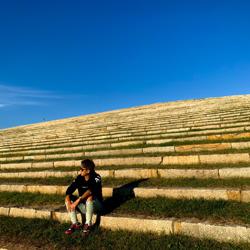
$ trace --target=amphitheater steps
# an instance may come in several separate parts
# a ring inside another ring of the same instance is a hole
[[[206,154],[196,154],[165,156],[126,156],[127,157],[115,156],[117,157],[112,156],[105,158],[96,158],[92,157],[97,167],[108,166],[121,166],[126,165],[130,166],[143,165],[169,166],[174,165],[181,165],[185,166],[192,165],[197,165],[222,164],[229,164],[246,163],[250,163],[250,158],[249,153],[243,152],[241,153],[234,153]],[[51,161],[35,161],[27,162],[5,163],[0,163],[0,170],[9,169],[47,168],[71,167],[75,167],[79,166],[80,162],[79,160],[57,160]]]
[[[150,197],[164,197],[180,199],[194,199],[201,198],[209,200],[214,199],[219,199],[231,201],[250,202],[250,188],[249,190],[237,188],[186,188],[151,188],[141,188],[137,187],[132,190],[134,196],[137,197],[149,198]],[[0,192],[27,192],[34,193],[55,194],[59,194],[64,195],[68,186],[48,185],[36,185],[28,184],[24,185],[6,184],[0,184]],[[114,191],[117,196],[119,188],[121,194],[130,192],[130,188],[122,188],[103,187],[103,193],[104,197],[109,197],[113,195]]]
[[[248,143],[239,141],[238,140],[246,139],[250,138],[250,133],[246,132],[248,133],[232,134],[217,135],[205,136],[191,137],[176,139],[157,139],[145,141],[127,142],[120,142],[117,145],[113,144],[105,144],[85,145],[77,146],[73,145],[69,146],[70,145],[60,145],[58,148],[55,144],[54,147],[50,148],[44,146],[39,149],[33,148],[28,149],[22,148],[16,151],[5,150],[0,153],[1,158],[9,156],[25,156],[47,154],[54,154],[60,152],[74,151],[81,152],[89,152],[89,150],[94,151],[101,151],[106,148],[106,149],[115,150],[115,148],[111,149],[112,146],[120,146],[120,150],[122,145],[124,147],[131,146],[140,147],[140,144],[145,146],[149,147],[149,145],[154,146],[152,145],[158,146],[157,145],[162,147],[161,144],[169,143],[173,145],[181,142],[184,144],[174,146],[177,150],[181,150],[181,146],[185,146],[185,142],[187,147],[192,145],[196,146],[193,142],[199,143],[199,141],[203,141],[201,147],[206,147],[205,144],[212,144],[210,147],[214,144],[217,145],[216,143],[211,143],[208,141],[218,141],[219,144],[230,143],[231,147],[235,149],[240,149],[249,147]],[[192,144],[186,144],[190,141]],[[148,148],[144,150],[149,150]]]
[[[8,145],[0,145],[0,149],[1,151],[18,148],[24,148],[28,145],[33,145],[33,147],[41,145],[48,145],[46,146],[54,145],[58,145],[64,144],[64,146],[69,145],[79,145],[82,143],[86,143],[90,144],[94,142],[99,143],[104,142],[109,143],[117,141],[120,138],[125,138],[122,140],[137,140],[140,138],[144,140],[152,138],[159,138],[159,136],[163,137],[182,137],[189,136],[220,134],[234,132],[239,132],[238,133],[250,130],[250,126],[241,126],[235,127],[234,123],[234,127],[220,128],[216,128],[200,130],[194,131],[189,128],[185,132],[180,132],[181,129],[175,130],[165,130],[154,129],[153,131],[147,130],[147,132],[141,133],[137,133],[136,135],[129,133],[125,136],[124,134],[119,134],[112,137],[110,136],[94,136],[92,133],[92,136],[85,135],[84,137],[76,137],[76,135],[72,138],[63,139],[57,140],[41,141],[32,143],[32,140],[25,144],[20,138],[14,142],[16,143],[11,143]],[[17,142],[21,140],[21,144]]]
[[[246,167],[226,168],[228,167],[207,169],[203,168],[188,168],[184,169],[178,168],[156,168],[158,167],[150,168],[135,168],[125,168],[113,170],[114,169],[106,170],[100,170],[96,171],[103,177],[122,178],[152,178],[156,177],[165,178],[212,178],[216,179],[239,178],[250,178],[250,167]],[[37,171],[31,172],[27,171],[13,172],[0,172],[0,178],[38,178],[57,177],[76,176],[78,171],[50,171],[47,170],[43,171]]]
[[[164,103],[48,122],[24,126],[0,131],[0,192],[1,198],[0,215],[32,218],[36,217],[69,222],[68,215],[60,209],[63,205],[66,186],[77,176],[81,160],[86,157],[93,159],[96,165],[96,171],[103,177],[105,202],[109,205],[115,201],[117,206],[101,218],[101,226],[105,228],[143,231],[170,234],[182,233],[200,238],[209,238],[221,241],[240,242],[250,242],[250,225],[248,217],[250,200],[250,95]],[[136,180],[150,178],[155,179],[130,187],[128,182],[120,184],[121,178],[132,178]],[[171,186],[163,184],[171,179]],[[175,178],[194,178],[185,180],[179,180]],[[235,182],[232,178],[238,178]]]
[[[250,148],[250,141],[245,141],[243,142],[231,142],[213,143],[191,144],[186,144],[174,146],[155,146],[139,147],[139,145],[134,145],[134,148],[115,149],[107,149],[105,150],[101,149],[93,151],[82,151],[82,147],[73,148],[73,150],[78,150],[72,152],[64,150],[63,152],[57,153],[52,150],[42,150],[33,152],[33,154],[18,154],[18,152],[15,154],[2,155],[5,157],[0,156],[0,164],[4,164],[6,162],[10,163],[12,162],[14,163],[20,161],[34,161],[53,160],[66,158],[70,158],[95,157],[108,156],[110,157],[118,155],[119,156],[141,155],[148,154],[165,154],[169,155],[174,154],[190,154],[196,152],[214,152],[230,150],[242,150]],[[31,150],[27,152],[32,152]]]
[[[152,232],[160,234],[181,234],[191,236],[202,239],[207,238],[223,242],[233,242],[237,243],[242,242],[250,242],[250,227],[234,224],[222,224],[220,223],[216,224],[192,219],[166,218],[162,219],[156,218],[135,218],[120,216],[110,216],[102,216],[100,227],[107,228],[113,230],[119,230],[123,229],[132,231],[147,232]],[[30,218],[36,218],[51,219],[63,222],[69,222],[68,214],[64,212],[58,212],[46,210],[40,210],[28,208],[4,207],[0,207],[0,214],[6,216]]]

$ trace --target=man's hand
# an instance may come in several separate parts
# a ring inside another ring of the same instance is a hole
[[[69,203],[69,207],[71,211],[75,210],[75,209],[78,205],[80,201],[79,197],[76,201],[70,204]]]

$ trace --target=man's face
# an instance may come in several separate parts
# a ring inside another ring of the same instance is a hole
[[[82,167],[80,169],[80,175],[84,177],[85,176],[89,175],[90,171],[91,170],[86,169],[88,168]]]

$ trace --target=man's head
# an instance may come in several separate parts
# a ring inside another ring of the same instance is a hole
[[[80,173],[83,177],[84,176],[91,174],[93,171],[94,173],[95,165],[93,161],[89,159],[84,159],[86,160],[82,160],[81,163]]]

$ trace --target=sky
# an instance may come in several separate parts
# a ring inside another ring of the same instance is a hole
[[[125,108],[170,101],[244,94],[250,94],[250,1],[244,0],[133,0],[94,0],[90,1],[80,0],[67,1],[43,0],[0,0],[0,129],[22,125]]]

